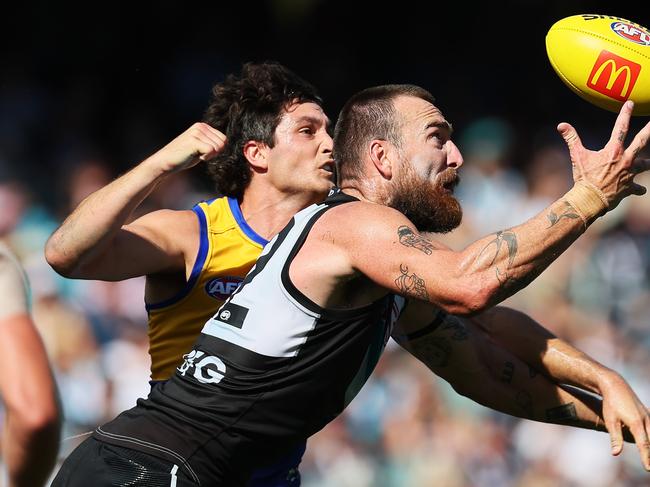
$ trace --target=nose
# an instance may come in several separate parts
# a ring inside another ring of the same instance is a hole
[[[333,150],[333,139],[330,134],[326,131],[325,130],[323,139],[321,143],[321,149],[323,153],[331,154]]]
[[[464,161],[461,153],[457,146],[450,140],[446,142],[447,158],[447,166],[452,167],[457,169],[461,167]]]

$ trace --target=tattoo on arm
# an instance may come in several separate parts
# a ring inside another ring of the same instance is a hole
[[[513,278],[508,274],[508,270],[511,266],[518,251],[518,244],[516,234],[508,230],[497,232],[494,239],[485,246],[480,252],[479,257],[491,247],[494,246],[494,256],[489,264],[493,266],[502,250],[504,244],[508,254],[507,262],[501,270],[497,264],[496,268],[496,276],[501,284],[501,287],[508,287],[517,284],[518,280]]]
[[[514,370],[515,368],[513,363],[508,361],[504,365],[504,369],[502,370],[501,381],[507,383],[511,383],[512,380],[514,375]]]
[[[570,203],[564,201],[564,206],[561,213],[559,215],[552,211],[551,210],[547,216],[550,223],[549,228],[550,228],[564,218],[575,219],[579,219],[580,217]]]
[[[563,405],[552,408],[546,410],[546,419],[551,422],[568,423],[577,420],[577,416],[576,409],[574,403],[569,403],[564,405]]]
[[[533,418],[533,404],[532,399],[529,393],[525,391],[519,391],[516,396],[515,400],[517,404],[524,410],[528,418]]]
[[[412,229],[407,226],[400,226],[397,231],[400,243],[407,247],[412,247],[428,255],[431,255],[434,249],[433,243],[422,236],[415,233]]]
[[[626,137],[626,133],[622,130],[620,130],[618,136],[618,140],[620,143],[624,143]]]
[[[411,343],[412,350],[417,357],[430,367],[445,367],[448,363],[451,352],[451,347],[449,343],[445,338],[439,337],[432,337],[430,336]]]
[[[395,279],[395,283],[401,294],[411,296],[423,300],[428,300],[428,295],[426,290],[425,281],[414,273],[410,275],[408,273],[408,266],[404,265],[400,265],[400,275]]]
[[[463,322],[455,316],[451,315],[447,315],[444,320],[441,330],[452,330],[453,334],[451,335],[451,339],[457,341],[467,340],[469,333]]]

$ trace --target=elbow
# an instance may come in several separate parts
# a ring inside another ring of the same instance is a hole
[[[64,277],[72,277],[77,263],[75,258],[68,256],[65,251],[50,238],[46,244],[45,249],[45,258],[48,264],[59,274]]]
[[[491,289],[481,283],[472,283],[468,282],[452,291],[450,295],[447,303],[440,305],[447,312],[455,315],[466,316],[472,316],[483,312],[491,307],[492,303],[493,293]]]

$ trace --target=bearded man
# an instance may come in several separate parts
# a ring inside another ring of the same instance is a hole
[[[485,405],[516,416],[596,429],[607,428],[617,446],[625,423],[639,448],[644,466],[650,468],[649,413],[619,375],[563,345],[552,366],[521,344],[522,353],[556,381],[519,382],[516,376],[504,382],[496,371],[508,353],[477,333],[475,323],[493,332],[505,320],[511,328],[530,325],[530,318],[511,310],[492,307],[529,283],[597,219],[627,196],[646,192],[632,180],[648,163],[635,158],[650,136],[650,123],[641,130],[626,150],[623,145],[633,106],[626,102],[619,115],[609,142],[600,152],[586,151],[570,124],[557,127],[569,145],[576,184],[565,195],[526,223],[481,239],[461,251],[453,251],[422,233],[448,231],[460,224],[461,210],[452,193],[463,158],[451,139],[451,127],[425,89],[410,85],[387,85],[364,90],[348,100],[337,120],[334,142],[340,189],[332,190],[324,202],[300,210],[265,249],[241,285],[207,323],[175,375],[134,407],[100,428],[68,458],[52,486],[110,485],[126,463],[144,465],[143,471],[158,471],[160,485],[191,486],[245,486],[253,471],[286,454],[337,416],[350,402],[373,369],[390,336],[460,392]],[[567,382],[602,394],[603,401],[561,388]],[[144,486],[140,476],[121,480]]]

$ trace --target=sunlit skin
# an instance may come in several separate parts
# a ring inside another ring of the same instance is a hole
[[[321,108],[316,103],[303,103],[290,106],[282,117],[276,129],[275,136],[275,145],[269,153],[267,160],[268,176],[277,190],[288,193],[307,192],[324,197],[332,186],[332,179],[334,163],[332,152],[333,141],[328,131],[330,121]]]
[[[394,176],[393,183],[386,188],[387,194],[385,201],[391,206],[410,218],[420,231],[445,232],[452,230],[458,226],[462,218],[462,211],[459,203],[453,196],[453,190],[459,179],[456,171],[463,163],[462,155],[451,139],[452,128],[438,109],[430,103],[419,98],[409,97],[398,97],[394,103],[401,116],[401,144],[395,148],[399,162],[393,169]]]

